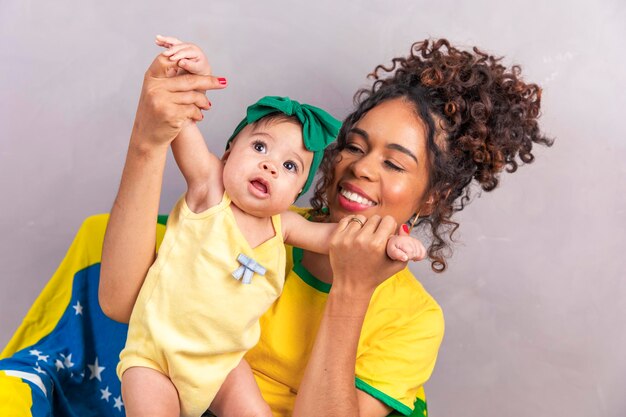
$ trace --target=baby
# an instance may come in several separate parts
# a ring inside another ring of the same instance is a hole
[[[147,274],[131,316],[126,346],[121,353],[118,367],[127,415],[162,415],[198,417],[208,408],[228,374],[239,365],[246,366],[243,356],[259,340],[260,328],[259,319],[281,293],[285,274],[285,243],[319,253],[328,253],[330,237],[338,224],[311,222],[288,209],[298,197],[310,187],[324,150],[336,137],[341,123],[322,109],[281,97],[265,97],[247,108],[247,116],[236,128],[221,159],[210,153],[196,125],[190,122],[172,142],[172,149],[177,163],[187,182],[187,192],[174,207],[169,217],[166,233],[157,258]],[[210,74],[210,65],[199,47],[171,38],[157,37],[157,44],[168,49],[164,52],[183,71],[204,75]],[[246,370],[236,382],[240,400],[260,413],[270,415],[250,372]],[[417,259],[424,254],[422,244],[408,236],[392,236],[388,248],[388,255],[395,260]],[[352,222],[363,223],[355,217],[341,223],[346,227],[354,227]]]

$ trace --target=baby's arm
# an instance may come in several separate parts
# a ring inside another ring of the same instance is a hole
[[[286,212],[281,214],[281,218],[283,227],[284,239],[287,244],[317,253],[328,254],[331,236],[337,227],[339,223],[318,223],[309,221],[298,214],[294,212]],[[387,255],[393,260],[405,262],[409,260],[418,261],[423,259],[426,255],[426,251],[422,243],[408,234],[404,228],[400,228],[399,235],[394,235],[389,238],[387,245]]]
[[[223,164],[220,159],[209,151],[200,130],[194,122],[189,122],[171,144],[173,154],[181,172],[185,178],[188,189],[186,197],[186,201],[191,210],[195,212],[200,212],[216,204],[221,198],[223,189],[221,172]],[[180,42],[177,38],[157,36],[156,44],[167,49],[162,53],[173,61],[177,61],[179,68],[178,75],[189,73],[200,75],[211,75],[211,69],[206,57],[200,48],[193,44]],[[210,103],[206,109],[210,108]]]
[[[328,254],[331,237],[337,226],[337,223],[318,223],[309,221],[295,212],[288,211],[281,214],[281,221],[284,241],[289,245],[322,254]]]

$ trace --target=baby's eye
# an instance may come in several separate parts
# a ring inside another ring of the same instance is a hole
[[[253,147],[255,150],[256,151],[260,153],[264,153],[266,150],[266,145],[264,142],[260,141],[256,141],[253,143]]]
[[[296,163],[292,161],[287,161],[283,163],[283,166],[289,171],[296,172],[297,174],[298,170],[298,167]]]

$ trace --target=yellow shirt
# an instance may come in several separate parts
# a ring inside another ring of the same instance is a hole
[[[355,383],[356,387],[370,394],[403,415],[410,415],[416,406],[415,415],[424,415],[425,400],[423,386],[432,373],[444,331],[444,322],[441,308],[416,279],[409,270],[405,269],[387,280],[377,288],[371,300],[363,325],[357,351]],[[273,305],[261,318],[261,338],[258,344],[245,355],[252,368],[263,396],[273,410],[275,416],[291,416],[296,394],[310,354],[324,309],[330,285],[319,281],[300,264],[302,253],[300,249],[287,247],[287,274],[282,294]]]
[[[181,416],[199,416],[208,408],[225,377],[239,363],[245,352],[258,342],[260,331],[259,318],[280,294],[284,283],[285,253],[279,214],[272,217],[275,236],[252,249],[238,227],[230,206],[230,200],[225,193],[222,202],[201,213],[193,213],[185,203],[184,197],[177,203],[169,217],[166,233],[156,261],[150,269],[141,290],[131,316],[126,346],[120,355],[119,375],[132,366],[149,367],[167,375],[177,388],[181,402]],[[267,269],[264,276],[255,273],[250,284],[243,284],[231,275],[240,265],[237,258],[241,252]]]

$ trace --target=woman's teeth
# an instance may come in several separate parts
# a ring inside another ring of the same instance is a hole
[[[373,206],[377,204],[374,202],[363,197],[358,194],[349,191],[342,188],[340,191],[340,194],[349,200],[360,204],[368,206]]]

